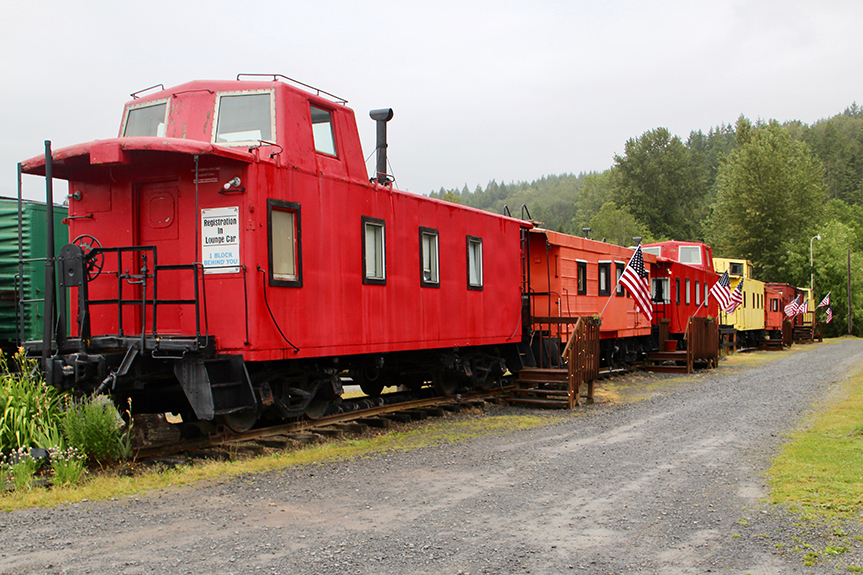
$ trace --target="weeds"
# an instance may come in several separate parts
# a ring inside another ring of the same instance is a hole
[[[54,485],[69,486],[77,484],[81,476],[84,472],[85,456],[74,447],[63,450],[57,447],[49,449],[51,465],[54,476]]]
[[[53,445],[44,443],[60,436],[57,425],[60,411],[59,392],[44,382],[36,367],[36,361],[27,358],[23,349],[19,349],[13,358],[17,368],[17,373],[10,373],[6,356],[0,353],[0,452],[9,453],[23,447],[37,446],[47,448]]]
[[[104,395],[70,401],[60,419],[60,428],[64,437],[70,446],[75,447],[96,463],[102,466],[106,463],[117,460],[131,453],[131,428],[124,430],[125,424],[111,400]]]
[[[39,462],[32,457],[29,448],[21,447],[12,453],[7,459],[10,474],[15,490],[31,489],[31,485],[38,468]]]

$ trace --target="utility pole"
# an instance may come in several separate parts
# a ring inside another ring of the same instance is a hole
[[[850,247],[847,250],[847,269],[848,285],[847,289],[848,297],[847,296],[848,304],[847,312],[848,334],[849,336],[852,335],[852,293],[851,289],[852,285],[851,278],[851,258]]]

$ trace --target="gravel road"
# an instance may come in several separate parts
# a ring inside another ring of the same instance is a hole
[[[849,573],[848,566],[863,566],[860,524],[819,529],[763,502],[766,468],[788,431],[803,423],[808,413],[836,393],[847,375],[863,368],[863,340],[845,340],[791,349],[744,368],[722,363],[719,369],[679,378],[660,375],[632,377],[628,393],[649,393],[640,401],[596,404],[545,427],[401,453],[388,453],[358,460],[300,467],[122,499],[0,514],[0,573],[220,573],[340,574],[631,573],[693,574],[698,573]],[[828,545],[849,547],[845,553],[823,556],[814,567],[805,567],[795,546],[824,550]],[[482,417],[529,411],[501,407],[488,410]]]

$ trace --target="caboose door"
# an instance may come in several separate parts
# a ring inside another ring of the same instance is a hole
[[[171,303],[160,303],[194,298],[194,273],[190,270],[166,270],[162,267],[195,262],[194,219],[182,217],[178,181],[170,181],[142,183],[137,186],[137,224],[138,246],[155,246],[155,262],[146,260],[153,257],[149,251],[138,254],[134,264],[139,273],[147,266],[148,275],[154,275],[154,269],[158,265],[155,276],[146,281],[146,297],[148,305],[137,307],[136,319],[140,327],[142,311],[144,326],[147,333],[153,333],[154,311],[150,303],[153,299],[154,290],[157,297],[155,320],[157,333],[174,335],[186,332],[195,333],[194,307]],[[192,234],[188,239],[184,234]]]

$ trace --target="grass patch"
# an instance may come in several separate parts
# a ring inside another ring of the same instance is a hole
[[[168,470],[150,469],[130,476],[108,473],[91,476],[79,485],[46,489],[38,488],[31,491],[15,491],[0,495],[0,510],[5,511],[34,507],[51,507],[73,502],[102,500],[249,473],[260,473],[300,465],[306,465],[372,456],[383,452],[407,451],[435,445],[458,443],[483,436],[502,435],[516,431],[554,424],[565,420],[566,416],[551,413],[538,415],[515,415],[485,416],[481,418],[461,418],[457,420],[441,420],[416,426],[403,431],[395,431],[367,438],[351,439],[311,446],[290,452],[280,452],[244,460],[224,462],[208,461]]]
[[[793,433],[768,471],[772,502],[786,505],[808,515],[819,515],[844,519],[859,518],[863,496],[863,396],[863,373],[857,373],[847,381],[839,400],[825,406],[811,418],[806,427]]]

